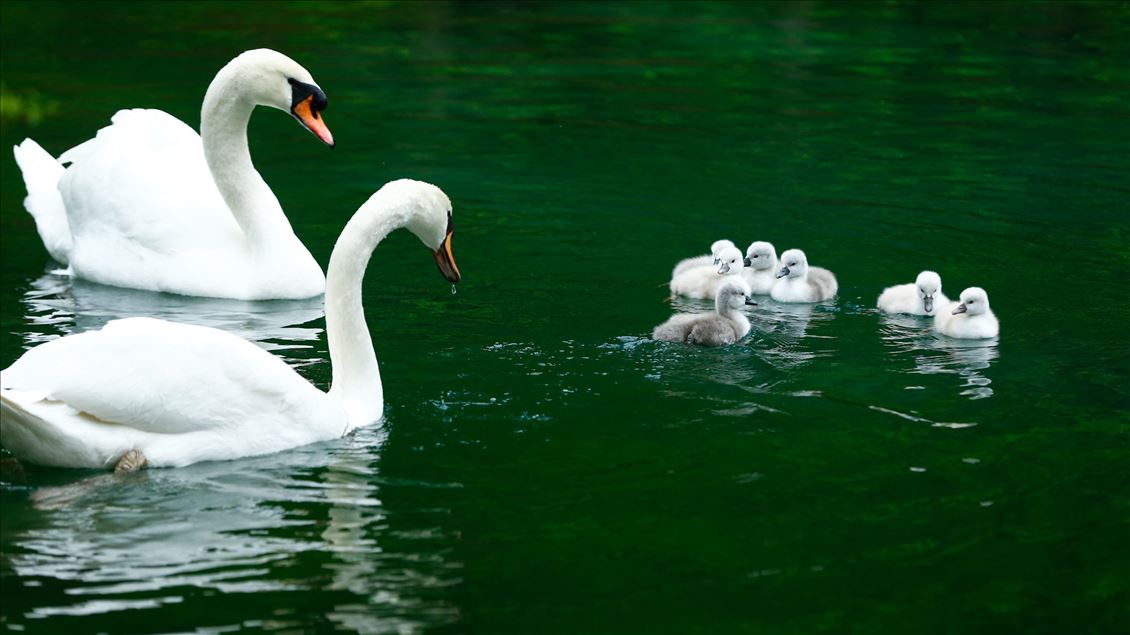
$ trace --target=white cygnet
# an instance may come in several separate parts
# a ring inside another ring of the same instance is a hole
[[[743,268],[744,258],[740,250],[735,247],[726,247],[720,251],[718,255],[719,261],[717,266],[707,265],[691,268],[674,277],[670,284],[670,289],[673,294],[700,299],[714,298],[721,283],[730,276],[740,275]]]
[[[999,332],[999,321],[990,308],[987,293],[980,287],[969,287],[960,294],[960,302],[951,303],[947,306],[940,306],[934,318],[934,329],[938,332],[951,337],[966,339],[983,339],[996,337]]]
[[[878,298],[877,305],[878,309],[886,313],[895,313],[925,316],[933,316],[935,308],[946,306],[950,302],[942,292],[940,276],[932,271],[922,271],[918,276],[915,283],[892,286],[885,289]]]
[[[717,266],[719,263],[719,253],[727,247],[736,247],[734,243],[730,240],[722,239],[712,243],[710,255],[697,256],[684,259],[677,263],[672,272],[672,280],[681,273],[691,268],[710,265]]]
[[[761,241],[751,243],[747,250],[744,262],[743,277],[750,286],[752,294],[768,295],[776,282],[776,275],[778,268],[778,262],[774,246],[770,243]]]
[[[748,284],[738,276],[727,276],[717,290],[714,312],[676,315],[654,329],[653,339],[715,347],[732,344],[743,338],[750,330],[750,322],[742,312],[743,305],[757,305],[751,298],[751,294]]]
[[[791,249],[784,252],[780,258],[781,268],[776,275],[778,279],[772,288],[770,296],[778,302],[810,303],[819,302],[833,298],[838,290],[838,284],[834,275],[827,269],[808,265],[804,252],[798,249]]]

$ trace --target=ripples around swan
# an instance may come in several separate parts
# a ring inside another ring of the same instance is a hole
[[[379,456],[387,437],[382,428],[365,428],[346,438],[267,457],[121,475],[100,474],[66,483],[35,488],[5,487],[6,500],[26,495],[34,511],[21,518],[18,526],[5,525],[5,542],[19,548],[8,556],[6,565],[25,581],[62,589],[53,604],[36,606],[25,615],[30,621],[53,616],[110,616],[119,611],[179,604],[220,593],[230,605],[234,599],[262,593],[286,598],[310,589],[330,594],[337,603],[325,616],[335,627],[357,632],[404,631],[447,623],[458,618],[456,609],[427,591],[459,582],[461,563],[449,560],[442,546],[452,538],[434,520],[447,515],[444,509],[414,510],[415,523],[391,522],[383,497],[389,489],[451,488],[460,484],[391,483],[381,476]],[[298,601],[279,601],[274,628],[308,624],[308,618],[298,619]],[[6,599],[6,612],[23,613],[19,596]],[[253,623],[228,623],[211,626],[258,626]]]

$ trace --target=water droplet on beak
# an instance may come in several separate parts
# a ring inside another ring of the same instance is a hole
[[[457,289],[455,284],[452,284],[451,289],[451,294],[454,295],[457,293]]]

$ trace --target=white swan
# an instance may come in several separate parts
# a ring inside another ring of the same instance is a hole
[[[383,412],[383,392],[378,365],[362,307],[362,279],[372,251],[391,230],[406,226],[432,251],[443,276],[455,284],[460,276],[451,251],[452,229],[450,201],[438,187],[405,179],[385,185],[360,208],[345,227],[331,255],[325,303],[326,328],[332,372],[331,390],[324,394],[274,356],[246,340],[217,329],[144,318],[115,319],[100,330],[60,338],[31,349],[0,375],[0,442],[17,457],[38,464],[65,467],[135,467],[147,461],[150,466],[182,466],[201,461],[230,459],[279,451],[308,443],[340,437],[354,428],[379,421]]]
[[[709,265],[717,266],[719,263],[719,252],[725,248],[730,247],[736,247],[732,241],[725,239],[714,241],[711,246],[711,254],[686,258],[677,263],[672,272],[672,279],[682,272],[694,267]]]
[[[698,299],[714,298],[720,285],[728,276],[739,275],[743,268],[743,254],[735,247],[725,247],[718,254],[718,265],[705,265],[687,269],[671,280],[669,287],[672,293]]]
[[[325,279],[320,267],[294,233],[276,197],[253,166],[248,149],[247,126],[255,105],[271,106],[288,112],[330,147],[334,141],[320,114],[327,105],[326,97],[307,71],[285,55],[261,48],[239,55],[220,70],[205,93],[201,114],[201,134],[165,112],[147,109],[121,110],[92,138],[55,159],[30,138],[13,149],[28,191],[25,204],[50,255],[78,277],[108,285],[189,295],[241,299],[297,299],[317,296],[325,290]]]
[[[780,261],[783,266],[777,274],[778,279],[770,293],[772,299],[781,302],[814,303],[834,298],[838,290],[838,284],[834,275],[826,269],[808,265],[804,252],[798,249],[790,249],[781,254]]]
[[[930,271],[922,271],[917,277],[915,283],[886,287],[877,300],[877,308],[886,313],[899,313],[926,316],[933,316],[935,307],[941,307],[949,304],[948,298],[942,293],[940,276],[936,272]]]
[[[749,285],[753,294],[769,294],[776,282],[776,277],[778,262],[774,246],[770,243],[763,241],[758,241],[750,244],[746,252],[742,274],[744,278]]]
[[[951,337],[965,339],[984,339],[996,337],[999,333],[999,322],[989,305],[987,294],[983,288],[971,287],[962,291],[959,302],[940,308],[934,318],[934,328],[938,332]]]
[[[714,312],[676,315],[654,329],[652,335],[654,339],[708,346],[720,346],[735,343],[750,332],[750,323],[741,310],[744,305],[757,305],[752,299],[748,284],[738,276],[727,276],[717,290]]]

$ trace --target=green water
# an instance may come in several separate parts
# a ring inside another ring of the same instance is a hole
[[[392,236],[375,254],[365,285],[366,308],[385,379],[386,427],[272,456],[121,476],[41,468],[0,477],[0,625],[30,632],[221,632],[238,627],[280,631],[653,633],[974,632],[1113,633],[1130,629],[1130,283],[1130,63],[1130,8],[1124,3],[1090,4],[236,4],[5,4],[0,6],[4,108],[0,138],[0,368],[37,343],[127,315],[155,315],[229,328],[275,351],[323,389],[331,378],[319,302],[225,303],[103,288],[55,276],[21,203],[25,190],[7,149],[29,135],[56,154],[90,137],[119,107],[158,107],[196,126],[201,96],[215,71],[240,50],[268,45],[308,67],[330,98],[326,119],[339,144],[330,152],[282,113],[258,110],[249,129],[253,156],[305,244],[322,264],[350,213],[387,180],[408,176],[439,184],[455,203],[455,251],[464,279],[454,297],[426,253],[407,232]],[[752,337],[720,351],[650,342],[650,329],[673,312],[709,306],[691,301],[664,302],[670,267],[722,237],[800,248],[840,277],[840,297],[828,306],[752,308]],[[918,320],[882,318],[871,307],[883,286],[910,281],[924,267],[939,270],[951,298],[967,286],[984,286],[1003,325],[999,341],[962,344],[933,337]]]

